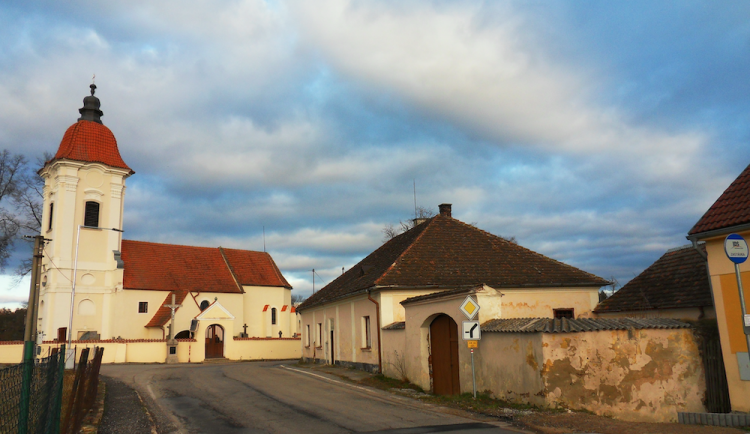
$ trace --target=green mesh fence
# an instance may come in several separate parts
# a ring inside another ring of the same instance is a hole
[[[23,383],[24,365],[23,363],[0,370],[0,433],[4,434],[29,433],[59,433],[62,379],[63,372],[61,368],[64,363],[64,354],[61,352],[48,357],[36,360],[32,367],[29,401],[29,410],[28,419],[24,422],[20,413],[23,394]]]

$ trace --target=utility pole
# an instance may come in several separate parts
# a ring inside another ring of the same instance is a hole
[[[35,353],[35,349],[37,333],[37,324],[39,297],[39,289],[38,284],[41,272],[41,260],[43,257],[43,251],[44,239],[42,235],[38,235],[34,237],[34,243],[31,274],[31,280],[24,333],[23,368],[22,386],[19,417],[19,432],[26,432],[28,425],[28,420],[30,405],[30,395]]]
[[[312,269],[312,279],[313,291],[313,295],[315,292],[315,271],[316,270]]]

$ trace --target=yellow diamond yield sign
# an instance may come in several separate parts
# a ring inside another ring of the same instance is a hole
[[[467,296],[461,305],[460,309],[469,320],[473,320],[476,316],[481,307],[478,304],[471,296]]]

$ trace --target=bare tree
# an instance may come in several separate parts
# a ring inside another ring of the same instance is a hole
[[[419,206],[421,207],[416,208],[415,218],[413,219],[401,220],[398,227],[390,223],[385,226],[382,231],[384,235],[383,242],[386,242],[400,234],[405,232],[415,227],[426,219],[436,216],[434,210]]]
[[[307,298],[301,294],[292,294],[291,297],[291,301],[292,305],[295,305],[302,302]]]
[[[13,154],[7,150],[2,150],[0,154],[0,270],[4,269],[7,264],[18,235],[22,227],[22,220],[17,213],[17,205],[20,199],[24,185],[23,179],[27,164],[25,157],[19,154]]]

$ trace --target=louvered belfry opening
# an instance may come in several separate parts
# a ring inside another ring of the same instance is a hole
[[[85,203],[85,208],[84,225],[90,227],[99,227],[99,218],[100,204],[97,202],[89,201]]]

